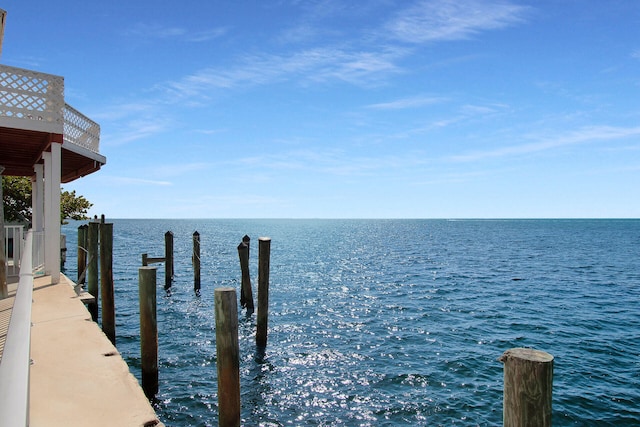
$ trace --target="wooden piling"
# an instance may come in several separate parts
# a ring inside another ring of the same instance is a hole
[[[157,394],[158,390],[158,339],[156,309],[156,267],[145,266],[139,268],[139,293],[140,315],[140,335],[142,387],[147,397],[151,398]]]
[[[241,242],[247,245],[247,255],[249,258],[250,260],[250,236],[246,235],[244,235]]]
[[[165,291],[170,291],[174,274],[173,253],[173,234],[170,230],[165,233],[165,285],[164,287]]]
[[[271,239],[268,237],[259,237],[258,282],[258,300],[257,323],[256,345],[263,348],[266,347],[267,341],[268,317],[269,285],[270,253],[270,247]]]
[[[215,306],[217,365],[219,420],[219,426],[240,426],[240,386],[239,363],[238,324],[238,317],[236,291],[232,288],[217,288],[214,292]]]
[[[508,427],[523,427],[527,426],[548,427],[552,425],[552,406],[553,356],[545,352],[527,348],[515,348],[505,351],[498,360],[504,364],[504,388],[503,411],[503,426]]]
[[[78,227],[78,231],[77,238],[78,242],[77,257],[77,284],[80,285],[84,284],[85,282],[87,263],[87,243],[88,225],[84,224]]]
[[[194,272],[194,291],[199,297],[201,287],[200,264],[200,235],[197,230],[193,234],[193,251],[192,260]]]
[[[102,330],[115,346],[116,335],[115,330],[115,313],[114,292],[113,269],[113,223],[100,223],[100,280],[102,311]]]
[[[94,297],[95,301],[88,304],[88,308],[94,321],[98,321],[98,295],[99,291],[98,276],[98,259],[99,255],[98,248],[99,231],[100,223],[92,221],[88,225],[87,242],[88,252],[87,279],[88,292]]]
[[[246,307],[248,313],[254,313],[254,305],[252,293],[252,289],[249,270],[249,247],[244,243],[240,243],[238,247],[238,252],[241,270],[241,296],[240,301],[242,307]]]

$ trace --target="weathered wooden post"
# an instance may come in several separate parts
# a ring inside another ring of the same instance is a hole
[[[238,324],[237,298],[235,288],[216,288],[214,292],[215,306],[217,365],[218,387],[219,426],[240,426],[240,386],[239,363]]]
[[[174,274],[173,255],[173,234],[170,230],[165,233],[165,285],[164,287],[165,291],[169,292],[171,288]]]
[[[143,253],[142,256],[142,266],[148,266],[148,255],[147,253]]]
[[[267,340],[268,318],[269,284],[270,254],[270,247],[271,239],[268,237],[259,237],[259,244],[258,277],[258,300],[257,323],[256,346],[266,348]]]
[[[145,266],[139,268],[139,293],[140,315],[140,334],[141,356],[142,387],[147,397],[151,398],[157,394],[158,390],[158,339],[156,309],[156,267]]]
[[[116,341],[115,324],[114,282],[113,277],[113,223],[100,223],[100,280],[102,311],[102,330],[114,345]]]
[[[545,352],[528,348],[515,348],[505,351],[498,360],[504,364],[504,388],[503,411],[503,426],[508,427],[548,427],[552,425],[552,404],[553,356]]]
[[[85,280],[87,264],[87,233],[88,225],[84,224],[78,227],[78,231],[77,238],[78,242],[77,257],[77,275],[78,277],[77,284],[80,285],[84,284]]]
[[[88,308],[94,321],[98,321],[98,295],[99,291],[98,276],[98,258],[99,256],[98,249],[99,229],[100,223],[93,221],[88,224],[87,244],[88,249],[87,284],[89,293],[94,297],[95,301],[88,304]]]
[[[252,293],[252,289],[249,270],[249,247],[244,243],[240,243],[238,247],[238,252],[241,270],[241,296],[240,301],[242,307],[246,307],[248,315],[249,314],[254,312],[254,305]]]
[[[200,235],[197,230],[193,234],[193,251],[192,260],[194,272],[194,291],[196,295],[200,295],[201,284],[200,267]]]
[[[250,260],[250,236],[246,235],[244,235],[241,242],[247,245],[247,255],[249,258]]]

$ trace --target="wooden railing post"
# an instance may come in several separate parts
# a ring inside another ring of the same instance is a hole
[[[141,351],[141,361],[142,387],[147,397],[151,398],[157,394],[158,390],[158,339],[156,309],[156,267],[145,266],[139,268],[140,339]]]
[[[523,427],[527,426],[548,427],[552,426],[552,404],[553,356],[545,352],[528,348],[515,348],[505,351],[499,359],[504,365],[504,389],[503,412],[503,426],[508,427]]]
[[[236,292],[234,288],[219,288],[214,290],[215,308],[216,330],[217,370],[218,386],[219,426],[240,426],[240,387],[239,364],[238,319]]]
[[[101,291],[102,313],[102,330],[114,345],[116,341],[115,324],[114,280],[113,279],[113,223],[100,223],[100,275],[101,279],[100,283]]]
[[[256,345],[263,348],[266,347],[267,341],[268,317],[269,285],[270,251],[271,238],[267,237],[259,237],[259,243],[258,278],[258,300],[257,323]]]

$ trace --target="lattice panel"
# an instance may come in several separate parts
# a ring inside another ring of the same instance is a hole
[[[98,124],[86,117],[69,105],[66,105],[64,112],[64,140],[83,147],[95,153],[99,153],[100,128]]]
[[[62,124],[63,118],[62,112],[64,107],[64,79],[58,76],[2,65],[0,69],[0,116],[27,119],[39,120],[51,123]]]

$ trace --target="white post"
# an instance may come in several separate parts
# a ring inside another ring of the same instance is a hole
[[[32,182],[32,227],[35,232],[41,232],[44,228],[44,189],[43,164],[37,164],[34,166],[35,178],[34,176],[35,181]]]
[[[45,172],[45,269],[45,273],[51,276],[52,283],[59,283],[60,277],[60,193],[61,171],[61,144],[54,141],[51,145],[51,153],[47,152],[43,153],[45,164],[44,168]]]

